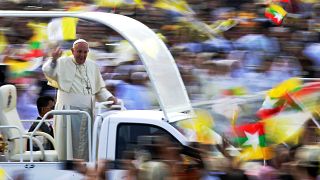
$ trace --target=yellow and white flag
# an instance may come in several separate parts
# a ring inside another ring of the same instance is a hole
[[[64,18],[57,18],[52,20],[48,25],[47,34],[48,32],[48,39],[52,41],[72,40],[76,39],[76,27],[78,19],[76,18],[66,17],[62,17]]]

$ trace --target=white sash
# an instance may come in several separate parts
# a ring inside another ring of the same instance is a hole
[[[65,105],[73,106],[81,108],[90,108],[91,110],[93,101],[94,96],[90,95],[84,95],[69,93],[63,92],[65,91],[58,90],[57,97],[57,103]]]

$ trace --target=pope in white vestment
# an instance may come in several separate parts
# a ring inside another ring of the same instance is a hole
[[[71,109],[87,111],[92,119],[95,102],[96,100],[101,101],[114,101],[115,104],[117,100],[105,87],[105,84],[103,80],[98,66],[93,61],[86,59],[89,49],[88,44],[84,39],[80,39],[75,41],[71,50],[73,55],[69,57],[61,57],[61,50],[59,49],[52,53],[52,58],[47,61],[43,66],[42,69],[48,81],[48,84],[58,89],[55,110]],[[62,160],[83,159],[88,160],[88,125],[86,116],[82,115],[75,115],[67,116],[57,115],[55,118],[55,140],[58,153],[58,159]]]

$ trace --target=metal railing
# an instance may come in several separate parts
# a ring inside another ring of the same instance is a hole
[[[92,148],[91,141],[91,117],[88,112],[84,111],[76,110],[52,110],[48,112],[44,115],[44,116],[39,122],[37,126],[36,126],[34,130],[30,135],[29,139],[30,143],[29,142],[30,149],[30,153],[31,157],[30,158],[30,162],[33,162],[33,151],[32,138],[35,133],[40,127],[47,117],[47,116],[52,114],[53,115],[68,115],[83,114],[87,116],[88,124],[88,143],[89,149],[88,147],[89,155],[89,162],[93,161],[92,160],[92,153],[91,146]]]

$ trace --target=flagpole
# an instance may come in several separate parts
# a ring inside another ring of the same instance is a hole
[[[260,139],[259,141],[259,146],[261,147],[259,147],[261,151],[263,158],[263,166],[266,166],[266,157],[262,147],[260,145]],[[264,129],[264,126],[263,127]],[[263,129],[263,131],[264,131],[264,130]],[[265,141],[265,143],[266,143],[266,142]]]
[[[266,166],[266,158],[262,147],[260,147],[260,148],[263,158],[263,166]],[[258,145],[260,146],[260,144]]]

